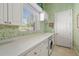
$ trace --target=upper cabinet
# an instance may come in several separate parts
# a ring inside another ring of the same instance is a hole
[[[22,14],[23,10],[22,12],[23,7],[21,6],[24,4],[14,3],[0,3],[0,24],[7,24],[16,25],[20,25],[21,23]]]
[[[3,5],[4,4],[0,3],[0,24],[4,23],[3,22]]]
[[[21,25],[22,16],[23,10],[23,4],[17,3],[16,3],[12,4],[13,9],[12,7],[13,13],[13,21],[12,19],[13,24],[20,25]]]
[[[6,5],[9,7],[7,7],[8,9],[8,14],[7,17],[8,15],[8,20],[7,20],[9,24],[13,24],[13,4],[10,3]]]
[[[8,7],[7,9],[8,5],[9,4],[5,3],[3,5],[3,21],[5,24],[9,22],[7,21],[8,19]]]
[[[21,21],[22,17],[23,7],[22,8],[23,4],[15,3],[9,3],[8,6],[8,20],[9,24],[16,25],[21,25]]]
[[[5,3],[0,3],[0,24],[4,24],[7,23],[8,18],[7,14],[8,16],[8,13],[7,10],[8,12],[7,3],[3,4]]]

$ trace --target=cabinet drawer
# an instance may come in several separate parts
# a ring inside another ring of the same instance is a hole
[[[40,43],[40,44],[35,47],[34,48],[34,49],[24,55],[25,56],[48,56],[48,40],[46,40]]]
[[[28,53],[24,55],[27,56],[39,56],[41,51],[40,49],[40,45],[39,45],[36,47]]]
[[[25,55],[26,56],[38,56],[39,54],[39,52],[34,50],[32,50],[32,51]]]

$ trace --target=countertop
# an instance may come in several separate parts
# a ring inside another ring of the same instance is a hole
[[[22,36],[14,38],[11,39],[15,39],[14,40],[8,43],[2,44],[0,46],[0,56],[17,56],[24,52],[29,50],[31,48],[43,41],[55,33],[40,33],[38,34],[30,35],[26,36]]]

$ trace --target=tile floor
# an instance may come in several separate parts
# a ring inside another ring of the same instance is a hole
[[[52,56],[76,56],[76,54],[74,50],[69,48],[62,47],[58,46],[55,46],[53,50]]]

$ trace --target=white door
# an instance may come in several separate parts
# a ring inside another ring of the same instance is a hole
[[[56,44],[62,46],[71,48],[72,46],[72,10],[70,9],[71,10],[67,10],[60,12],[56,13],[55,16],[55,35],[56,33],[55,40]]]

